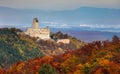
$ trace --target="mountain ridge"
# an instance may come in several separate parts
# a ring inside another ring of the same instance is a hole
[[[47,25],[43,22],[46,21],[54,21],[61,24],[61,23],[65,23],[71,25],[73,25],[78,24],[76,25],[83,24],[119,24],[119,21],[120,17],[117,16],[120,16],[120,9],[114,9],[100,8],[86,7],[82,7],[74,10],[60,11],[44,11],[40,10],[24,9],[16,9],[5,7],[0,7],[0,13],[1,19],[0,17],[1,22],[0,24],[17,24],[18,27],[23,27],[18,25],[29,24],[31,23],[31,19],[35,17],[38,17],[41,21],[41,23]],[[8,17],[6,17],[2,15],[6,15]],[[25,19],[27,18],[28,20]],[[8,13],[9,11],[9,15]],[[68,19],[69,17],[69,21]],[[111,19],[112,17],[112,21]]]

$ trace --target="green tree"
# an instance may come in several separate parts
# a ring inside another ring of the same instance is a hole
[[[58,74],[56,70],[55,71],[55,67],[54,69],[50,64],[43,64],[39,71],[39,74]]]
[[[112,42],[117,44],[118,42],[119,44],[119,40],[120,40],[118,36],[114,35],[112,39]]]

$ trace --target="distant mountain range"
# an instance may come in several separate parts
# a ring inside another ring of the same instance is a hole
[[[47,26],[53,27],[56,28],[64,28],[81,27],[83,29],[93,30],[93,29],[95,30],[102,31],[100,30],[111,31],[117,31],[118,33],[120,26],[119,27],[120,23],[120,9],[114,9],[100,8],[84,7],[82,7],[78,9],[74,10],[58,11],[46,11],[31,9],[16,9],[4,7],[0,7],[0,23],[1,27],[12,27],[10,26],[14,27],[14,26],[19,28],[20,27],[30,27],[31,25],[32,20],[35,16],[36,17],[40,20],[40,24],[42,27]],[[112,27],[112,30],[111,29]]]

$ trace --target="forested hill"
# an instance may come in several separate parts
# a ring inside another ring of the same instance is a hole
[[[85,44],[82,41],[78,40],[77,39],[67,35],[67,38],[70,38],[71,41],[70,44],[68,44],[58,43],[58,44],[54,41],[49,40],[43,41],[45,40],[37,40],[37,38],[31,37],[22,33],[23,32],[19,29],[13,28],[1,28],[0,31],[0,67],[7,67],[16,62],[20,61],[24,61],[37,57],[41,57],[45,55],[56,55],[65,53],[66,51],[76,49],[81,47]],[[51,35],[52,37],[56,36],[57,38],[59,37],[58,34],[63,37],[65,37],[65,35],[61,33],[57,32],[59,33],[55,33]],[[54,40],[54,38],[52,39]]]
[[[104,42],[98,41],[90,43],[79,49],[67,52],[61,55],[49,56],[45,56],[41,58],[36,58],[29,60],[25,62],[18,62],[14,64],[8,69],[0,69],[1,74],[120,74],[120,39],[116,36],[115,35],[112,39],[112,41],[102,41]]]
[[[56,55],[65,53],[65,52],[77,49],[83,47],[85,44],[83,41],[79,40],[78,39],[68,35],[69,34],[63,34],[63,33],[59,31],[60,32],[52,33],[51,34],[51,40],[45,40],[47,41],[43,40],[39,40],[38,43],[39,47],[44,54],[47,55]],[[68,44],[61,43],[57,43],[55,42],[59,39],[69,39],[70,41],[70,43]]]
[[[13,63],[20,61],[31,59],[36,57],[40,57],[44,55],[40,52],[40,51],[38,46],[35,40],[37,39],[29,37],[25,35],[16,34],[19,32],[21,32],[21,30],[14,28],[9,29],[7,28],[2,28],[4,29],[0,29],[0,67],[6,67]]]

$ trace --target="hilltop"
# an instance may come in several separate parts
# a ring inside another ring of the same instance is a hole
[[[73,49],[74,49],[74,50],[83,46],[85,44],[82,41],[78,40],[77,39],[70,36],[67,36],[68,39],[69,37],[71,41],[70,44],[68,44],[58,43],[58,44],[54,41],[50,40],[38,40],[38,38],[28,36],[28,35],[23,34],[21,30],[20,29],[12,28],[4,28],[0,29],[0,60],[1,58],[0,63],[0,67],[7,67],[16,62],[20,61],[24,61],[38,57],[42,57],[46,55],[57,55],[62,54]],[[55,34],[51,35],[53,37],[58,34],[59,34],[59,32],[57,33],[53,33]],[[61,33],[61,36],[65,36],[65,35]],[[79,45],[75,43],[80,43]],[[59,37],[58,35],[57,37]],[[54,38],[52,39],[54,40]]]
[[[39,47],[44,54],[49,55],[56,55],[65,53],[65,52],[77,49],[83,47],[85,44],[83,41],[79,40],[78,39],[73,37],[66,34],[63,34],[63,33],[59,31],[60,32],[52,33],[51,34],[51,39],[53,40],[39,40],[37,41],[39,46]],[[71,42],[67,44],[61,43],[56,43],[58,39],[69,39],[70,41]]]

